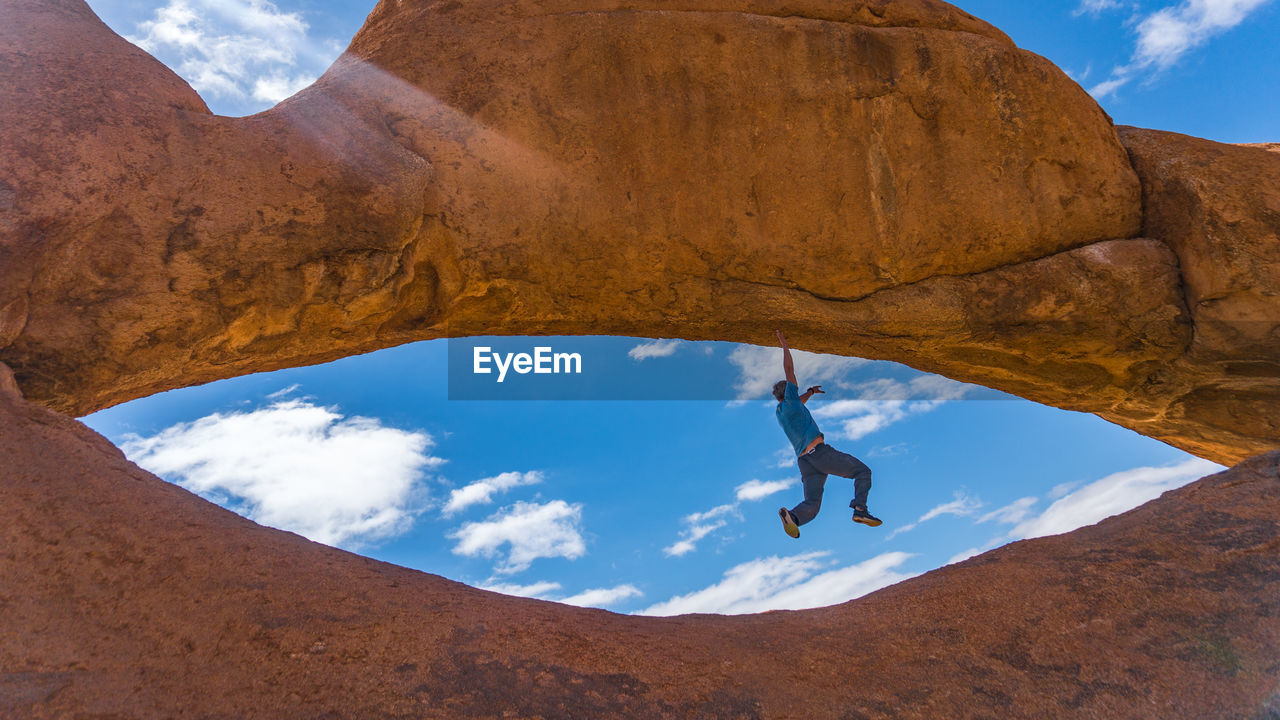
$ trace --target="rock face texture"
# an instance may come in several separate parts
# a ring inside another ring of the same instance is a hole
[[[1211,192],[1167,135],[1118,134],[1098,105],[1048,61],[1017,48],[998,30],[944,3],[745,0],[643,1],[380,2],[344,56],[316,84],[268,112],[246,118],[213,117],[185,82],[102,25],[80,0],[7,0],[0,40],[0,324],[0,352],[30,399],[79,414],[145,394],[248,372],[318,362],[414,340],[479,333],[601,333],[768,342],[771,325],[787,326],[804,349],[895,360],[1063,407],[1088,411],[1213,459],[1229,463],[1276,446],[1274,393],[1278,380],[1265,319],[1247,331],[1256,341],[1244,347],[1196,322],[1274,315],[1275,273],[1253,248],[1275,234],[1276,178],[1280,156],[1263,148],[1230,148],[1201,141],[1186,152],[1215,154]],[[1184,187],[1204,190],[1206,214],[1179,216]]]
[[[1037,718],[1275,718],[1280,705],[1280,453],[1268,454],[1174,492],[1141,508],[1071,534],[1021,542],[841,605],[817,610],[738,616],[633,617],[487,593],[436,577],[359,557],[253,524],[136,468],[105,440],[75,421],[6,393],[0,399],[0,517],[0,715],[16,718],[116,717],[427,718]]]
[[[108,442],[68,417],[149,393],[248,372],[321,361],[419,339],[483,333],[603,333],[765,342],[782,325],[804,349],[889,359],[1103,417],[1225,463],[1275,448],[1280,437],[1277,313],[1280,152],[1114,126],[1059,70],[970,15],[935,1],[711,0],[381,1],[345,55],[313,86],[268,112],[246,118],[214,117],[184,81],[103,26],[81,0],[0,0],[0,518],[0,715],[7,717],[624,717],[647,718],[1098,717],[1280,717],[1280,453],[1265,454],[1132,512],[1065,536],[1022,542],[834,608],[743,617],[635,618],[495,595],[344,553],[239,519],[130,465]]]
[[[1229,418],[1249,418],[1250,436],[1280,438],[1280,145],[1232,146],[1165,132],[1122,127],[1120,133],[1142,181],[1145,207],[1144,235],[1162,238],[1178,255],[1186,301],[1194,328],[1193,341],[1173,371],[1164,373],[1161,380],[1179,388],[1165,415],[1173,420],[1195,417],[1200,425],[1221,429],[1215,432],[1188,436],[1183,447],[1206,456],[1224,453],[1226,447],[1248,444],[1245,438],[1232,439],[1226,431],[1234,424]]]

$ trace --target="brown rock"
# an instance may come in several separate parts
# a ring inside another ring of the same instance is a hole
[[[1280,453],[1272,453],[1174,492],[1131,512],[1066,535],[1020,542],[835,607],[749,616],[634,617],[498,595],[336,550],[237,517],[133,466],[109,443],[72,419],[4,395],[0,412],[0,653],[0,715],[17,718],[113,717],[430,718],[1038,718],[1267,718],[1280,709]]]
[[[524,2],[381,4],[341,60],[315,86],[267,113],[244,119],[214,118],[182,80],[105,28],[80,1],[14,2],[0,48],[15,73],[0,89],[4,177],[0,179],[0,357],[13,366],[28,397],[81,413],[155,391],[247,372],[321,361],[417,339],[475,333],[618,333],[768,342],[758,317],[793,328],[798,347],[896,360],[1059,406],[1091,412],[1210,458],[1230,462],[1277,445],[1275,275],[1267,248],[1275,245],[1275,154],[1129,129],[1125,138],[1147,185],[1144,227],[1133,170],[1105,114],[1056,69],[970,16],[941,3],[694,3],[677,12],[655,4]],[[1150,241],[1110,242],[1142,234],[1171,244],[1182,273]]]
[[[1174,250],[1180,264],[1187,304],[1194,326],[1194,338],[1185,356],[1158,377],[1169,400],[1161,426],[1181,426],[1177,445],[1206,456],[1226,456],[1232,448],[1261,451],[1280,443],[1280,155],[1274,146],[1233,146],[1166,132],[1123,127],[1120,135],[1142,180],[1145,210],[1144,235],[1161,238]]]
[[[1043,59],[1018,49],[994,29],[940,2],[693,4],[678,13],[659,5],[504,3],[380,5],[345,56],[314,87],[269,112],[243,119],[209,117],[173,75],[109,32],[78,3],[16,2],[3,48],[23,80],[4,89],[2,126],[14,137],[12,201],[3,216],[0,357],[14,367],[28,397],[77,414],[150,392],[251,371],[315,362],[417,339],[469,333],[620,333],[764,341],[771,329],[744,320],[765,317],[793,328],[799,347],[907,360],[957,377],[1089,405],[1072,387],[1105,387],[1108,395],[1126,395],[1133,364],[1164,361],[1183,344],[1174,275],[1109,266],[1093,279],[1061,281],[1071,262],[1041,277],[1040,303],[1071,295],[1073,307],[1018,309],[1017,293],[994,303],[972,278],[1139,232],[1137,181],[1106,117],[1083,92]],[[1130,330],[1108,315],[1080,312],[1078,287],[1112,281],[1097,297],[1128,299],[1128,281],[1147,277],[1160,285],[1145,289]],[[939,312],[928,321],[964,333],[951,317],[980,327],[978,338],[918,326],[922,301]],[[1052,342],[1029,337],[1049,316],[1065,328]],[[895,338],[860,330],[859,317],[897,328]],[[1120,348],[1117,357],[1089,358],[1087,348]]]
[[[696,3],[677,13],[648,4],[563,6],[552,3],[388,4],[378,7],[348,53],[316,86],[267,113],[245,119],[214,118],[182,80],[102,26],[81,2],[13,2],[0,49],[15,72],[3,86],[0,197],[0,352],[32,399],[79,413],[152,392],[251,371],[315,362],[417,339],[472,333],[621,333],[768,342],[757,317],[794,328],[798,347],[897,360],[1067,408],[1089,411],[1214,459],[1232,461],[1276,445],[1268,316],[1274,274],[1249,270],[1247,244],[1266,236],[1266,213],[1235,235],[1245,243],[1187,255],[1174,221],[1149,218],[1144,234],[1173,242],[1194,293],[1230,251],[1233,282],[1253,282],[1210,313],[1197,298],[1196,318],[1254,316],[1249,348],[1229,336],[1204,345],[1218,329],[1198,326],[1192,354],[1179,280],[1157,248],[1117,256],[1142,265],[1125,268],[1081,246],[1139,234],[1138,187],[1109,122],[1092,101],[1041,59],[1016,49],[995,29],[940,3]],[[1229,199],[1237,189],[1226,171],[1213,194]],[[1253,160],[1261,189],[1269,166]],[[1239,213],[1272,207],[1244,201]]]
[[[1275,153],[1126,129],[1123,148],[1102,110],[1055,68],[969,15],[937,1],[691,0],[678,10],[650,1],[381,2],[340,62],[312,87],[268,112],[244,119],[214,117],[181,79],[104,27],[80,0],[6,0],[0,43],[0,361],[0,403],[0,709],[6,717],[923,717],[1270,717],[1280,713],[1280,481],[1274,452],[1089,529],[1013,545],[835,608],[745,617],[635,618],[495,595],[344,553],[254,525],[142,472],[83,425],[40,406],[83,412],[156,391],[257,370],[316,362],[418,339],[473,333],[611,333],[766,342],[772,325],[792,327],[798,347],[892,359],[1102,416],[1218,460],[1276,446],[1274,341]]]

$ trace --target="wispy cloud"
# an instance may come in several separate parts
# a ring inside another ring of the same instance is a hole
[[[608,588],[594,588],[564,597],[558,597],[563,594],[561,584],[557,582],[541,581],[525,585],[491,582],[477,586],[483,589],[508,595],[553,601],[583,607],[608,608],[626,600],[643,596],[643,592],[630,583]]]
[[[985,514],[977,520],[978,524],[994,521],[1005,524],[1018,524],[1025,520],[1030,513],[1031,507],[1039,501],[1036,497],[1023,497],[1009,504]]]
[[[912,556],[901,552],[886,553],[861,563],[838,568],[827,552],[815,552],[783,558],[775,556],[758,559],[729,568],[720,582],[698,591],[674,597],[645,609],[638,614],[664,616],[692,613],[743,614],[779,609],[801,609],[826,606],[854,599],[914,576],[899,570],[900,566]]]
[[[630,583],[609,588],[590,589],[562,599],[558,602],[576,606],[604,608],[612,606],[622,601],[643,596],[643,592]]]
[[[1163,71],[1172,67],[1189,52],[1243,23],[1254,12],[1272,0],[1184,0],[1176,5],[1171,5],[1136,19],[1137,40],[1129,63],[1114,68],[1108,79],[1089,89],[1090,93],[1100,99],[1112,94],[1140,76]],[[1096,11],[1115,7],[1118,3],[1095,0],[1086,0],[1081,8],[1087,11]]]
[[[443,509],[443,515],[449,517],[473,505],[492,503],[494,494],[499,494],[516,487],[541,483],[544,478],[543,473],[536,471],[528,472],[505,472],[493,477],[485,478],[460,488],[451,491],[449,499]]]
[[[678,350],[683,342],[679,340],[667,339],[648,342],[637,345],[628,351],[628,356],[634,360],[641,361],[646,359],[671,356]]]
[[[507,595],[539,599],[549,599],[561,590],[561,584],[557,582],[540,581],[529,584],[495,583],[494,582],[477,585],[478,588]]]
[[[911,449],[911,445],[905,441],[884,446],[874,447],[865,454],[869,458],[884,458],[900,456],[905,454]]]
[[[823,424],[824,434],[830,439],[858,440],[914,415],[930,412],[945,403],[966,397],[976,387],[935,375],[920,375],[905,381],[886,378],[855,380],[850,377],[853,370],[868,365],[871,361],[855,358],[808,353],[792,350],[797,378],[803,385],[827,385],[828,394],[817,396],[820,400],[810,401],[811,411],[815,418],[835,421],[836,429],[831,431]],[[738,345],[728,358],[740,370],[736,385],[738,402],[770,396],[772,387],[782,376],[781,348]],[[856,394],[854,398],[836,398],[832,385]],[[777,467],[788,467],[794,463],[794,453],[789,459],[780,453]]]
[[[128,39],[171,66],[200,93],[227,99],[274,104],[311,83],[339,54],[340,50],[333,42],[314,42],[308,35],[309,27],[300,14],[283,12],[269,0],[170,0],[154,12],[151,18],[138,24],[137,33]]]
[[[774,453],[773,457],[776,462],[772,467],[779,469],[789,469],[794,470],[797,466],[797,458],[794,449],[788,445],[779,449]]]
[[[586,554],[586,546],[581,532],[582,508],[580,504],[570,504],[560,499],[546,503],[518,502],[495,513],[484,521],[467,523],[449,534],[450,538],[458,541],[452,551],[456,554],[471,557],[479,556],[499,560],[494,570],[502,575],[525,571],[536,559],[560,557],[573,560]]]
[[[771,396],[772,386],[783,377],[781,348],[744,345],[736,346],[729,356],[730,362],[738,368],[739,376],[735,384],[738,400],[753,400]],[[792,354],[797,378],[807,385],[832,383],[845,377],[849,371],[870,362],[864,359],[812,353],[794,350]]]
[[[912,416],[931,412],[945,403],[965,397],[973,387],[936,375],[925,375],[906,382],[890,379],[878,379],[859,384],[859,397],[855,399],[842,399],[820,405],[811,411],[815,419],[828,419],[837,422],[839,430],[828,435],[833,439],[842,437],[851,440],[858,440]]]
[[[433,442],[428,434],[384,427],[378,419],[342,416],[335,408],[321,407],[303,400],[290,400],[247,412],[211,415],[188,423],[179,423],[151,437],[128,436],[121,446],[126,455],[139,465],[209,499],[265,525],[296,532],[315,541],[333,545],[357,546],[395,535],[407,529],[426,502],[426,492],[421,482],[424,472],[445,462],[427,453]]]
[[[1082,0],[1074,13],[1077,15],[1086,14],[1099,14],[1105,11],[1121,8],[1126,4],[1120,0]]]
[[[727,524],[726,517],[738,515],[738,508],[736,504],[724,504],[704,512],[687,515],[683,520],[685,526],[678,541],[662,550],[669,557],[679,557],[687,554],[695,549],[698,542],[714,531],[723,527]]]
[[[951,557],[945,564],[948,565],[958,563],[973,557],[983,552],[981,548],[974,547],[956,554]]]
[[[301,386],[298,384],[293,384],[267,395],[267,399],[274,400],[282,399],[298,390]]]
[[[1221,471],[1223,466],[1198,458],[1167,467],[1143,467],[1112,474],[1087,485],[1057,500],[1042,513],[1019,523],[1010,533],[1010,537],[1017,539],[1031,538],[1068,532],[1130,510],[1168,491],[1187,484],[1206,475]]]
[[[982,502],[963,491],[955,491],[952,501],[940,504],[932,508],[921,516],[917,522],[924,522],[943,515],[951,515],[959,517],[972,515],[983,506]]]
[[[950,515],[959,517],[972,515],[983,506],[983,502],[963,491],[955,491],[952,500],[935,506],[920,516],[915,522],[904,524],[894,529],[885,539],[887,541],[903,533],[913,530],[920,524],[944,515]]]
[[[712,533],[726,526],[731,518],[742,519],[741,504],[745,502],[755,502],[796,486],[797,482],[793,480],[765,481],[753,479],[735,487],[735,502],[720,505],[704,512],[687,515],[681,520],[684,526],[677,541],[662,550],[669,557],[681,557],[695,550],[699,542]]]
[[[795,480],[763,481],[754,479],[735,487],[736,500],[743,501],[756,501],[793,487],[797,484]]]

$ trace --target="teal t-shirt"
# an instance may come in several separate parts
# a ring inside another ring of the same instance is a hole
[[[787,382],[783,401],[779,403],[776,409],[776,416],[778,421],[794,448],[798,457],[814,439],[821,434],[808,409],[800,399],[797,385]]]

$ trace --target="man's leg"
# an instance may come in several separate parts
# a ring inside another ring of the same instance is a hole
[[[803,456],[797,460],[802,474],[802,482],[804,494],[804,501],[791,510],[798,526],[809,522],[818,514],[824,490],[827,474],[816,469],[807,456]]]
[[[872,484],[870,468],[857,458],[824,444],[812,454],[810,464],[820,472],[853,479],[855,484],[855,495],[849,507],[866,509],[868,494]]]

